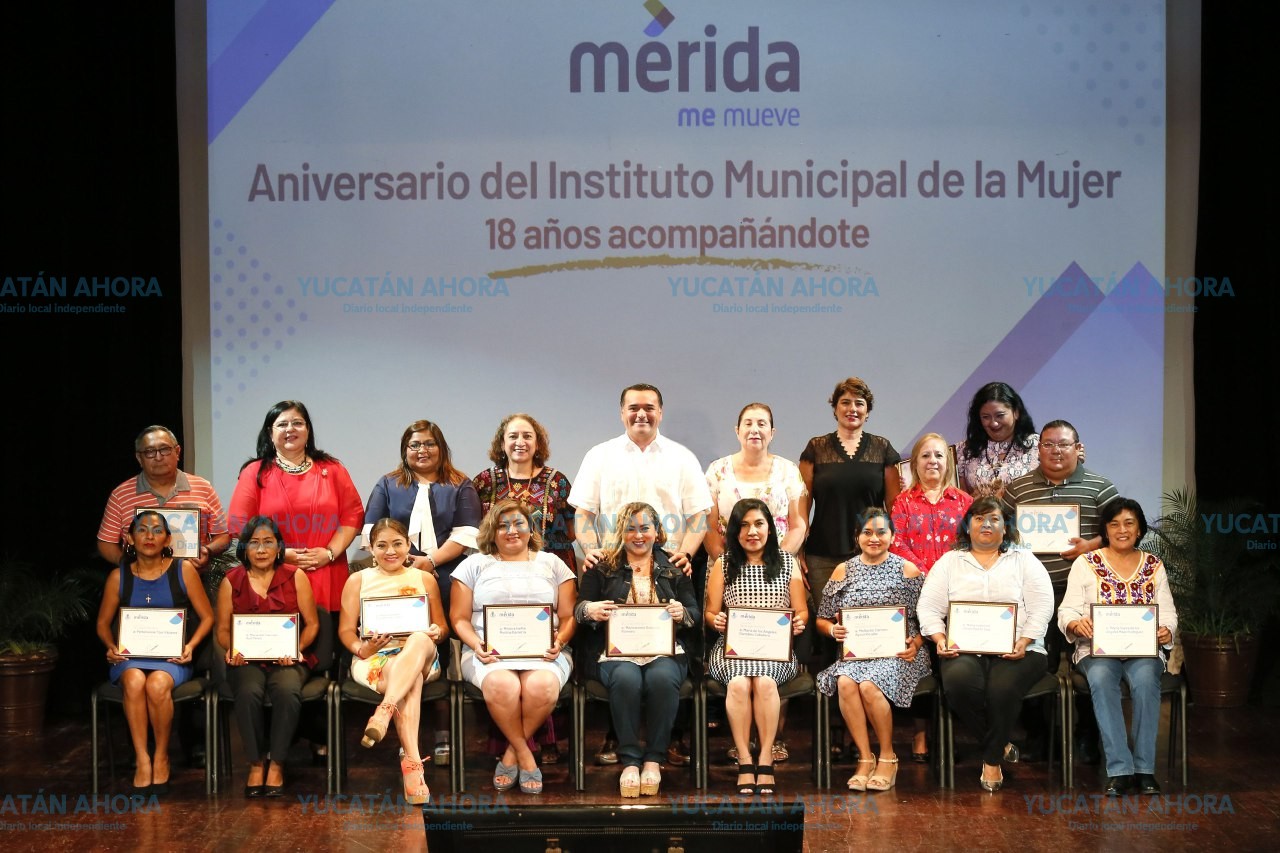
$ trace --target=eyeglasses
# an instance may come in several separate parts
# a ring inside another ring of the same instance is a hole
[[[248,550],[273,550],[278,548],[278,542],[272,538],[265,540],[250,540],[247,544]]]
[[[147,459],[153,459],[158,456],[162,458],[168,457],[175,451],[175,447],[166,445],[160,447],[143,449],[140,452],[143,457]]]
[[[1046,449],[1056,449],[1064,451],[1068,451],[1076,446],[1079,442],[1071,441],[1049,442],[1042,441],[1038,443],[1040,447]]]
[[[300,419],[284,422],[278,422],[273,425],[275,430],[282,431],[290,429],[298,430],[305,429],[307,425],[305,421]]]
[[[435,450],[438,446],[437,442],[433,440],[427,441],[418,441],[410,442],[406,447],[411,451],[417,452],[421,450]]]

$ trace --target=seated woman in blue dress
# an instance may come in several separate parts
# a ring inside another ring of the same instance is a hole
[[[857,791],[884,791],[894,787],[899,763],[892,744],[893,721],[890,701],[899,707],[910,707],[917,683],[931,671],[927,654],[919,652],[923,643],[916,615],[916,605],[924,577],[915,565],[890,551],[895,534],[889,514],[879,507],[868,510],[859,522],[857,541],[860,552],[835,569],[823,592],[818,615],[818,631],[842,643],[846,637],[846,627],[838,621],[842,608],[897,605],[906,608],[906,643],[894,658],[840,659],[817,675],[818,687],[828,696],[838,693],[841,713],[860,755],[858,771],[848,780],[848,788]],[[871,753],[868,721],[876,734],[879,745],[879,761]],[[874,773],[864,772],[874,765]]]
[[[601,561],[582,575],[575,615],[579,622],[593,629],[580,634],[583,665],[588,677],[598,677],[610,691],[610,708],[623,770],[619,784],[621,796],[657,795],[661,782],[660,766],[666,755],[679,702],[679,692],[688,670],[688,651],[701,617],[691,579],[671,564],[663,548],[665,534],[657,511],[647,503],[637,502],[624,506]],[[611,657],[606,656],[606,624],[620,605],[663,605],[679,630],[673,656]],[[648,743],[641,744],[640,731],[642,720],[648,735]]]
[[[106,647],[106,660],[112,664],[108,679],[122,687],[125,713],[136,758],[133,791],[138,794],[163,794],[168,792],[170,771],[168,749],[174,713],[171,690],[193,677],[193,653],[214,627],[214,614],[197,572],[188,562],[173,557],[167,520],[158,512],[144,512],[136,516],[126,532],[126,549],[120,567],[112,571],[107,578],[97,620],[97,635]],[[180,655],[168,659],[127,657],[127,650],[119,648],[115,625],[120,607],[153,608],[193,608],[200,621],[194,631],[188,630]],[[155,741],[155,755],[147,753],[149,722]]]

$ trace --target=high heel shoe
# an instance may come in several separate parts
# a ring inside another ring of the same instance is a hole
[[[983,789],[991,793],[994,793],[1000,790],[1003,784],[1003,772],[997,780],[989,781],[980,772],[980,784]]]
[[[417,805],[424,804],[430,801],[430,791],[424,779],[424,764],[420,761],[415,761],[408,758],[402,758],[400,765],[403,778],[404,794],[407,803]]]
[[[757,781],[755,787],[755,793],[764,796],[773,796],[776,781],[772,781],[765,783],[759,781],[760,776],[766,775],[770,777],[774,777],[774,766],[770,764],[768,765],[756,765],[756,769]]]
[[[637,798],[641,790],[640,768],[633,766],[628,766],[623,770],[619,780],[619,786],[620,796],[624,798]]]
[[[388,703],[381,703],[368,721],[360,744],[367,748],[371,748],[383,738],[397,709],[395,705]]]
[[[661,783],[661,771],[657,768],[644,770],[639,777],[640,794],[643,796],[657,796]]]
[[[756,769],[755,765],[739,763],[737,767],[737,771],[739,779],[736,783],[739,794],[745,796],[751,796],[755,794],[755,783]],[[740,781],[742,776],[751,776],[751,781],[747,782]]]
[[[861,772],[857,772],[848,779],[847,786],[850,790],[864,792],[867,790],[867,783],[869,775]],[[875,765],[876,760],[872,758],[859,758],[856,763],[860,766],[866,764]]]
[[[868,779],[866,786],[867,791],[886,791],[891,789],[896,782],[896,776],[898,771],[899,759],[897,757],[890,759],[880,758],[878,762],[892,765],[892,772],[887,775],[877,772]]]

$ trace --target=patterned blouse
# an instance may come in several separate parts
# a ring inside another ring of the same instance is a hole
[[[1039,465],[1038,434],[1032,434],[1026,438],[1021,447],[1015,447],[1013,439],[1003,442],[988,441],[986,448],[973,457],[969,456],[966,442],[961,442],[957,448],[957,463],[959,467],[960,486],[975,499],[998,493],[1013,479],[1036,469]]]

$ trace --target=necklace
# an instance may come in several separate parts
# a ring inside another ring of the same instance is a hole
[[[276,463],[285,473],[294,474],[301,474],[306,472],[311,469],[313,462],[311,458],[304,456],[303,462],[296,464],[291,463],[277,451],[276,458]]]

